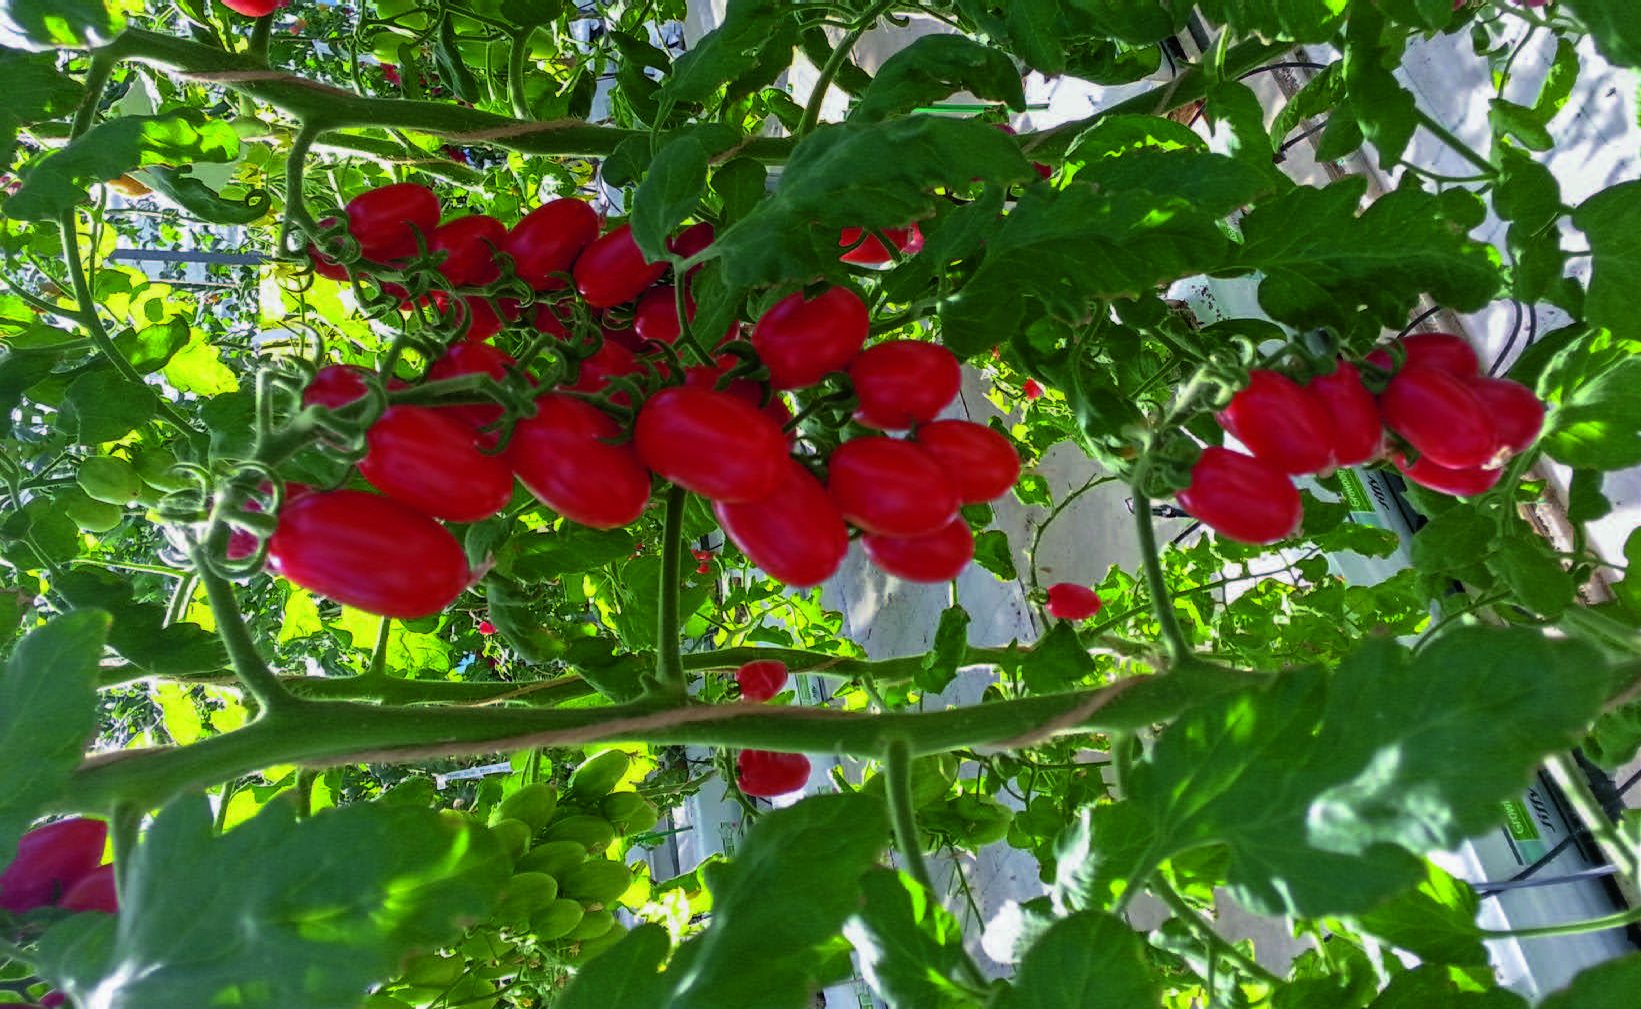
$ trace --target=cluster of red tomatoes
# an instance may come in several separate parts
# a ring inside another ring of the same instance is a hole
[[[99,820],[72,818],[51,823],[27,832],[19,841],[17,855],[0,875],[0,908],[17,915],[49,906],[72,911],[116,912],[118,907],[113,864],[102,862],[107,840],[107,824]]]
[[[268,547],[271,567],[296,584],[368,611],[395,617],[429,616],[455,600],[471,578],[459,545],[438,520],[467,524],[493,515],[510,501],[514,476],[547,506],[573,522],[603,530],[636,521],[650,500],[653,474],[710,500],[728,537],[767,574],[794,587],[815,586],[835,573],[848,549],[850,523],[863,532],[866,554],[885,571],[910,580],[935,582],[953,579],[973,557],[973,537],[958,508],[1005,494],[1019,476],[1019,458],[1008,440],[980,423],[934,419],[957,396],[961,375],[957,358],[939,345],[906,339],[869,346],[870,312],[855,291],[841,285],[790,294],[763,311],[750,330],[754,362],[720,349],[712,361],[673,374],[683,315],[695,318],[686,276],[666,283],[667,263],[647,261],[625,223],[604,233],[591,206],[574,198],[550,201],[510,227],[484,214],[444,220],[437,195],[417,184],[401,183],[361,193],[345,207],[347,228],[365,261],[392,269],[428,252],[452,290],[481,288],[502,278],[504,252],[515,276],[538,295],[528,321],[538,330],[573,344],[568,321],[582,309],[603,314],[595,351],[578,361],[573,380],[535,397],[535,414],[516,423],[505,452],[493,453],[500,405],[390,406],[370,429],[360,473],[382,496],[347,490],[292,495]],[[503,379],[517,362],[487,340],[526,312],[517,300],[434,291],[432,301],[457,314],[465,333],[425,374],[434,381],[475,373]],[[848,440],[827,458],[796,456],[786,393],[808,389],[837,373],[848,373],[862,427],[911,436],[867,435]],[[323,368],[304,395],[304,404],[339,409],[367,394],[365,373],[343,366]],[[844,233],[841,258],[864,263],[889,258],[880,242]],[[712,226],[697,223],[672,239],[671,251],[687,258],[711,245]],[[382,549],[419,560],[406,572],[364,574]],[[346,280],[348,269],[309,248],[317,273]],[[919,238],[914,228],[888,236],[913,252]],[[636,405],[631,392],[656,380],[664,386]],[[600,400],[634,415],[630,425],[601,407]],[[738,322],[719,340],[719,347],[742,336]],[[646,380],[612,389],[625,376]]]
[[[1531,447],[1541,429],[1546,410],[1531,390],[1515,382],[1481,375],[1475,352],[1462,337],[1444,333],[1423,333],[1400,339],[1401,365],[1384,347],[1369,354],[1366,363],[1392,376],[1377,397],[1364,385],[1360,371],[1349,361],[1303,385],[1275,371],[1253,370],[1248,384],[1217,417],[1222,427],[1248,448],[1248,455],[1217,446],[1206,449],[1192,471],[1191,484],[1177,495],[1183,509],[1224,536],[1244,542],[1271,543],[1293,534],[1301,519],[1301,501],[1290,477],[1388,459],[1411,481],[1439,492],[1465,496],[1483,493],[1500,481],[1505,461]]]

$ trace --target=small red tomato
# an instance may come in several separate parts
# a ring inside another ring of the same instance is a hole
[[[1322,403],[1286,376],[1267,370],[1255,370],[1250,373],[1248,385],[1237,393],[1217,418],[1221,426],[1244,444],[1254,456],[1288,474],[1314,473],[1329,467],[1334,435],[1329,412]]]
[[[751,339],[760,359],[769,368],[771,384],[778,389],[801,389],[818,383],[829,374],[846,368],[862,347],[870,329],[870,317],[866,306],[852,290],[834,286],[812,299],[805,300],[801,291],[779,301],[761,316],[754,328]]]
[[[677,310],[675,288],[670,285],[658,285],[645,292],[638,302],[633,321],[633,329],[642,340],[673,344],[682,331]],[[693,300],[686,295],[686,308],[692,321],[694,317]]]
[[[573,273],[577,289],[588,305],[597,308],[606,308],[632,301],[666,272],[666,261],[652,262],[647,261],[632,236],[630,225],[623,224],[600,237],[584,249],[575,261]]]
[[[357,240],[364,258],[384,263],[417,255],[417,233],[429,239],[439,222],[441,206],[437,196],[427,187],[413,183],[399,183],[372,189],[355,197],[345,206],[350,234]]]
[[[578,199],[566,198],[551,201],[532,211],[515,224],[501,244],[502,250],[512,256],[516,275],[536,291],[556,290],[567,285],[560,275],[569,274],[579,254],[598,238],[599,222],[597,214],[587,202]]]
[[[1305,388],[1326,410],[1332,422],[1332,466],[1352,466],[1377,458],[1382,448],[1383,436],[1382,423],[1374,398],[1362,384],[1358,370],[1349,362],[1340,362],[1333,373],[1313,379]]]
[[[118,901],[114,865],[110,863],[99,866],[80,878],[64,892],[58,906],[73,911],[92,911],[112,914],[118,912]]]
[[[734,674],[743,700],[760,703],[774,697],[788,681],[789,673],[785,663],[777,660],[757,660],[741,665]]]
[[[710,574],[712,570],[712,564],[708,561],[701,561],[697,566],[695,570],[697,574]]]
[[[503,320],[490,300],[476,295],[461,298],[458,310],[465,317],[461,328],[461,335],[469,342],[482,342],[499,333],[504,327]],[[509,299],[499,299],[510,319],[517,319],[519,312],[516,301]]]
[[[485,215],[469,215],[456,218],[437,227],[430,238],[429,244],[432,251],[448,253],[437,269],[456,287],[480,286],[492,283],[500,276],[500,269],[495,260],[495,252],[507,239],[507,227],[496,218]]]
[[[321,254],[316,246],[310,243],[307,248],[307,253],[314,270],[317,275],[333,281],[343,282],[348,281],[350,276],[348,269],[339,262]]]
[[[1047,591],[1046,609],[1049,615],[1058,619],[1078,621],[1097,615],[1104,603],[1094,590],[1086,586],[1074,583],[1062,582],[1050,586]]]
[[[497,629],[493,622],[487,619],[480,621],[477,627],[478,633],[485,636],[490,636],[495,634]]]
[[[1417,367],[1443,371],[1456,376],[1469,378],[1479,373],[1479,361],[1473,348],[1463,337],[1453,334],[1436,332],[1411,334],[1398,341],[1405,353],[1403,367]],[[1365,360],[1385,370],[1392,370],[1393,358],[1388,350],[1381,348],[1369,353]]]
[[[396,64],[389,63],[381,63],[380,68],[386,81],[395,86],[402,86],[402,79]]]
[[[39,1004],[40,1009],[57,1009],[67,1004],[67,997],[63,993],[54,991],[41,996]]]
[[[394,499],[441,520],[460,523],[476,522],[498,513],[512,498],[513,474],[505,459],[481,451],[473,429],[456,419],[431,408],[411,406],[394,406],[385,411],[367,433],[367,453],[358,465],[360,474],[374,487]]]
[[[837,245],[848,250],[840,255],[840,261],[861,265],[877,265],[890,262],[893,258],[878,237],[857,227],[843,228]],[[903,228],[883,228],[883,233],[902,254],[911,255],[920,251],[924,243],[923,235],[916,224]],[[863,233],[866,240],[861,240]]]
[[[1402,453],[1394,452],[1391,458],[1398,469],[1406,478],[1423,487],[1450,495],[1464,497],[1476,496],[1492,489],[1503,476],[1503,468],[1485,468],[1481,467],[1451,468],[1441,466],[1422,456],[1417,461],[1410,464]]]
[[[1259,544],[1272,543],[1288,537],[1297,529],[1302,518],[1302,504],[1298,492],[1286,474],[1259,459],[1220,447],[1205,448],[1192,470],[1190,485],[1176,495],[1181,507],[1216,532],[1238,542]]]
[[[752,405],[726,393],[686,387],[670,387],[649,398],[640,410],[634,431],[635,446],[646,465],[666,479],[710,499],[730,503],[755,501],[773,492],[782,479],[788,454],[786,437],[778,425]]]
[[[1023,384],[1022,389],[1023,394],[1026,400],[1031,401],[1041,398],[1044,393],[1044,389],[1036,380],[1027,378]]]
[[[788,794],[799,790],[807,784],[811,773],[811,763],[804,755],[757,750],[742,750],[737,757],[737,786],[745,795],[770,798]]]
[[[875,345],[861,352],[848,367],[859,405],[854,418],[865,426],[888,430],[905,430],[916,424],[931,421],[957,396],[961,382],[961,369],[955,355],[938,344],[908,340],[894,340]]]
[[[468,374],[487,374],[498,380],[505,377],[514,360],[511,356],[489,344],[473,341],[453,344],[428,370],[427,379],[436,381],[454,378]],[[499,404],[470,404],[437,407],[440,412],[475,429],[483,428],[500,420],[504,410]]]
[[[856,438],[838,447],[828,459],[828,491],[846,519],[866,532],[895,537],[923,536],[940,530],[956,517],[959,504],[957,494],[932,456],[914,443],[878,436]]]
[[[1408,365],[1395,375],[1379,398],[1378,403],[1385,425],[1438,465],[1456,469],[1485,465],[1493,460],[1499,447],[1498,433],[1486,407],[1467,381],[1447,372]]]
[[[346,489],[308,494],[283,506],[277,529],[269,541],[269,570],[312,592],[375,615],[413,620],[439,613],[465,590],[471,577],[463,549],[452,534],[431,517],[386,497]]]
[[[19,840],[16,855],[0,874],[0,909],[20,913],[54,904],[64,891],[101,864],[107,837],[107,823],[101,820],[73,818],[58,821],[30,830]]]
[[[591,393],[600,392],[608,386],[612,377],[642,373],[642,367],[638,364],[632,351],[612,340],[606,339],[597,351],[580,362],[577,382],[566,387],[573,391]],[[612,397],[612,402],[625,406],[631,400],[627,393],[621,391]]]
[[[715,241],[715,230],[713,224],[706,222],[699,222],[687,228],[669,240],[668,247],[671,252],[687,259],[703,251]]]
[[[367,395],[368,389],[363,377],[366,372],[361,366],[336,364],[324,366],[317,371],[314,378],[303,391],[302,402],[304,406],[318,405],[333,410],[340,409]]]
[[[221,0],[222,4],[230,10],[248,17],[261,17],[270,14],[274,11],[289,5],[290,0]]]
[[[729,539],[763,572],[791,587],[806,588],[819,584],[835,574],[848,551],[848,532],[838,508],[815,477],[799,463],[787,458],[782,468],[782,480],[769,495],[756,501],[736,504],[714,503],[714,513]]]
[[[1542,428],[1545,415],[1545,406],[1527,386],[1510,380],[1478,377],[1471,380],[1471,389],[1480,399],[1491,417],[1502,450],[1514,455],[1526,451],[1537,439]]]
[[[598,530],[628,525],[641,514],[650,494],[650,475],[631,445],[611,443],[622,435],[619,424],[590,404],[563,395],[549,394],[536,399],[537,415],[518,424],[506,452],[519,479],[537,498],[572,521]]]
[[[991,501],[1007,492],[1018,479],[1021,467],[1018,453],[1008,438],[985,425],[962,419],[946,419],[919,426],[915,433],[914,441],[937,462],[962,504],[973,504]]]
[[[922,583],[939,583],[951,581],[962,572],[974,555],[974,537],[966,521],[959,516],[934,533],[909,537],[893,537],[869,534],[862,537],[862,545],[868,558],[883,571],[907,581]]]

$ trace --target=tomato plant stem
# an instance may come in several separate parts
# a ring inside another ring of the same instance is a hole
[[[247,692],[255,699],[265,712],[270,713],[300,702],[283,687],[262,659],[245,623],[231,584],[212,569],[201,546],[196,546],[192,552],[198,575],[204,586],[224,645],[235,673]]]
[[[145,811],[142,806],[131,802],[122,802],[115,805],[110,822],[110,837],[116,877],[116,891],[123,892],[127,883],[129,870],[132,865]]]
[[[849,31],[842,38],[820,70],[802,117],[794,133],[800,140],[818,125],[821,108],[834,78],[849,58],[853,48],[863,34],[873,26],[880,15],[892,7],[896,0],[880,0],[857,19]]]
[[[687,680],[681,658],[681,639],[680,602],[683,572],[681,555],[683,551],[682,530],[687,494],[684,488],[674,485],[667,491],[662,539],[660,599],[657,632],[657,692],[679,702],[686,696]]]
[[[1610,817],[1592,791],[1584,770],[1569,753],[1556,753],[1546,760],[1547,769],[1606,857],[1618,871],[1619,885],[1633,897],[1641,880],[1641,854],[1633,843],[1616,829]]]
[[[1142,481],[1138,477],[1134,483],[1133,504],[1140,555],[1164,647],[1170,660],[1177,663],[1189,656],[1191,649],[1176,618],[1157,547],[1150,499],[1141,491]]]
[[[1474,165],[1489,179],[1497,178],[1498,169],[1494,165],[1454,134],[1423,111],[1415,109],[1415,116],[1419,124],[1443,142],[1448,147]]]
[[[1641,906],[1603,917],[1556,925],[1539,926],[1507,930],[1480,930],[1479,937],[1485,940],[1495,940],[1568,936],[1621,928],[1641,922]]]
[[[1147,889],[1163,903],[1208,949],[1235,965],[1245,973],[1269,985],[1278,986],[1282,984],[1282,980],[1218,934],[1211,924],[1201,917],[1172,886],[1157,877],[1147,884]]]

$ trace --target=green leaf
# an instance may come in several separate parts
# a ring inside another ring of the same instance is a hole
[[[925,692],[938,693],[951,683],[966,654],[968,643],[968,630],[971,620],[967,611],[960,606],[952,606],[942,612],[932,648],[925,655],[915,678],[916,685]]]
[[[1628,0],[1566,0],[1567,5],[1587,28],[1601,54],[1619,66],[1641,67],[1641,9]]]
[[[691,50],[677,59],[661,90],[662,99],[676,103],[702,103],[720,87],[740,77],[758,65],[768,49],[785,41],[787,51],[781,54],[783,67],[790,59],[792,33],[785,30],[793,19],[793,8],[784,0],[737,0],[727,6],[720,25],[697,41]]]
[[[1500,988],[1475,989],[1474,982],[1467,982],[1462,986],[1454,982],[1457,972],[1432,963],[1395,975],[1368,1009],[1484,1009],[1527,1009],[1527,1001],[1512,992]]]
[[[1013,581],[1019,577],[1014,561],[1012,548],[1006,534],[1000,530],[986,530],[975,535],[975,563],[1001,581]]]
[[[1490,99],[1488,119],[1495,136],[1512,137],[1528,149],[1536,151],[1547,151],[1555,144],[1536,110],[1499,98]]]
[[[687,969],[674,969],[676,990],[665,1004],[669,1009],[723,1009],[728,1006],[756,1006],[760,1009],[802,1009],[808,1005],[821,947],[837,934],[846,919],[860,908],[861,876],[877,863],[887,839],[887,812],[881,799],[858,793],[812,796],[791,807],[760,816],[734,860],[710,866],[705,875],[713,898],[712,922],[703,935],[684,945],[677,958],[687,958]]]
[[[192,332],[186,318],[175,316],[160,325],[147,326],[139,330],[128,330],[115,338],[115,345],[139,374],[150,374],[165,367],[171,360],[192,338]]]
[[[238,157],[239,140],[231,124],[206,120],[202,114],[192,109],[151,116],[131,116],[105,121],[61,149],[39,160],[24,178],[22,186],[5,204],[5,215],[21,220],[47,220],[88,199],[87,188],[91,183],[111,180],[142,166],[161,164],[226,163]]]
[[[469,102],[477,102],[482,96],[481,87],[462,53],[455,28],[455,17],[447,13],[440,21],[436,34],[436,43],[434,47],[434,60],[439,76],[459,99]]]
[[[1401,48],[1387,49],[1384,42],[1384,22],[1375,9],[1369,6],[1356,8],[1349,25],[1343,63],[1344,81],[1350,95],[1350,107],[1365,139],[1378,150],[1380,168],[1391,169],[1401,161],[1418,123],[1414,97],[1400,83],[1387,65],[1400,62]]]
[[[12,411],[21,403],[25,391],[49,377],[61,357],[59,352],[47,349],[32,350],[0,349],[0,436],[10,436],[12,428]]]
[[[1514,594],[1521,605],[1546,617],[1555,618],[1576,601],[1576,588],[1571,573],[1565,569],[1546,543],[1535,535],[1510,536],[1499,543],[1488,561],[1489,566]]]
[[[863,879],[864,902],[844,926],[844,934],[859,955],[862,973],[876,995],[896,1009],[951,1009],[975,1005],[973,998],[949,980],[964,960],[962,925],[923,888],[903,873],[887,869],[872,869]]]
[[[1157,977],[1148,960],[1146,942],[1126,922],[1115,916],[1095,911],[1081,911],[1054,924],[1027,952],[1011,985],[994,1000],[998,1009],[1133,1009],[1159,1005],[1161,993]]]
[[[1005,53],[959,35],[936,34],[922,36],[884,62],[849,118],[854,121],[871,122],[909,112],[964,90],[980,98],[1000,101],[1018,112],[1026,107],[1020,74]]]
[[[1630,181],[1607,188],[1584,201],[1573,213],[1572,222],[1587,235],[1591,251],[1592,274],[1588,286],[1585,315],[1589,322],[1602,326],[1621,336],[1641,336],[1641,322],[1634,310],[1634,291],[1641,287],[1641,181]]]
[[[521,582],[538,583],[569,573],[591,571],[632,555],[637,541],[631,532],[626,530],[596,530],[566,522],[560,529],[533,534],[512,536],[498,551],[496,570]]]
[[[1187,0],[1071,0],[1072,5],[1087,13],[1096,31],[1102,35],[1135,45],[1153,45],[1178,32],[1186,23],[1192,11],[1192,3]]]
[[[1416,569],[1427,574],[1437,574],[1470,564],[1484,557],[1491,550],[1497,530],[1493,521],[1473,507],[1460,506],[1435,516],[1416,533],[1411,543],[1411,559]]]
[[[1066,33],[1063,29],[1058,0],[1012,0],[1006,3],[997,3],[992,0],[958,0],[959,9],[994,41],[1002,45],[1032,68],[1050,76],[1058,75],[1067,69]]]
[[[670,942],[665,928],[655,924],[641,924],[614,945],[577,971],[568,988],[552,1002],[554,1009],[657,1009],[665,1005],[669,986],[667,977],[658,971],[670,950]]]
[[[535,663],[548,662],[562,657],[566,646],[539,594],[530,592],[509,579],[496,575],[485,580],[487,611],[502,638],[526,660]]]
[[[1482,308],[1500,287],[1500,274],[1494,251],[1456,231],[1440,215],[1436,196],[1406,187],[1381,197],[1359,216],[1355,211],[1365,191],[1366,179],[1355,175],[1322,188],[1298,187],[1253,209],[1242,222],[1245,241],[1237,257],[1237,266],[1266,274],[1259,287],[1259,304],[1275,319],[1298,326],[1331,326],[1346,332],[1360,309],[1385,326],[1400,327],[1417,304],[1421,293],[1429,293],[1436,301],[1468,312]]]
[[[1035,643],[1021,665],[1021,672],[1028,690],[1037,694],[1055,693],[1070,689],[1094,670],[1094,662],[1073,628],[1071,622],[1060,621]]]
[[[209,396],[236,391],[240,388],[236,374],[222,362],[220,351],[208,341],[203,331],[194,334],[191,340],[164,366],[163,373],[168,383],[180,392]]]
[[[150,387],[129,382],[122,376],[108,367],[79,376],[68,386],[57,422],[58,428],[81,444],[99,444],[121,438],[153,417],[157,407],[158,397]]]
[[[1494,191],[1494,206],[1500,217],[1516,223],[1533,232],[1546,228],[1561,215],[1562,205],[1559,183],[1549,168],[1509,145],[1500,145],[1497,151],[1501,167],[1500,180]]]
[[[272,207],[272,200],[266,190],[254,189],[242,200],[231,199],[223,196],[204,181],[191,173],[191,167],[152,166],[142,171],[141,180],[193,216],[207,222],[221,224],[251,224],[265,217]]]
[[[667,253],[667,239],[672,230],[695,211],[706,189],[709,158],[734,144],[740,137],[734,130],[715,124],[704,124],[673,134],[652,160],[645,178],[635,193],[631,220],[633,237],[650,261],[663,260]]]
[[[767,190],[767,169],[754,159],[741,157],[730,160],[713,172],[710,184],[721,203],[720,226],[726,228],[748,215],[763,198]]]
[[[0,91],[7,95],[6,106],[0,109],[0,165],[10,165],[14,152],[18,127],[64,116],[73,111],[83,94],[83,86],[57,70],[55,53],[26,53],[0,46]]]
[[[1570,397],[1551,411],[1542,444],[1544,451],[1553,458],[1575,468],[1605,471],[1619,470],[1641,463],[1641,360],[1631,359],[1623,361],[1575,389]]]
[[[253,1009],[300,1005],[314,1009],[356,1009],[366,986],[393,976],[407,952],[436,949],[459,937],[467,923],[484,920],[511,871],[510,860],[481,825],[425,809],[364,803],[325,810],[298,822],[291,803],[271,802],[253,819],[224,835],[214,834],[211,809],[204,795],[178,798],[158,814],[127,866],[119,916],[102,916],[90,927],[73,918],[47,933],[38,950],[41,972],[80,1004],[95,1004],[117,988],[120,1009],[173,1009],[177,1006],[233,1005]]]
[[[97,727],[97,669],[109,623],[108,614],[90,610],[66,613],[34,629],[20,641],[0,675],[0,753],[7,756],[0,764],[0,867],[11,861],[20,838],[48,803],[57,796],[83,759],[85,746]]]
[[[1626,1009],[1633,1002],[1635,993],[1641,990],[1641,954],[1632,954],[1601,963],[1581,971],[1568,986],[1549,995],[1540,1005],[1540,1009]]]
[[[1403,892],[1355,919],[1363,931],[1412,953],[1425,962],[1466,966],[1483,966],[1489,961],[1475,922],[1480,900],[1469,884],[1452,876],[1428,860],[1425,864],[1425,878],[1414,888]]]
[[[1347,92],[1345,86],[1342,62],[1334,62],[1319,72],[1302,86],[1277,113],[1269,130],[1273,152],[1279,148],[1287,137],[1304,121],[1334,111],[1346,100]]]
[[[12,0],[0,12],[6,25],[21,33],[22,39],[38,49],[59,48],[88,48],[108,44],[125,26],[125,18],[120,12],[110,9],[106,0]]]
[[[221,671],[229,665],[227,655],[219,638],[196,624],[183,622],[166,624],[166,608],[160,604],[133,602],[131,582],[113,573],[92,568],[82,567],[57,574],[53,586],[74,608],[93,608],[107,611],[114,619],[108,634],[108,645],[124,658],[147,671],[159,675],[183,675]]]
[[[1613,506],[1603,493],[1604,476],[1598,471],[1581,469],[1573,471],[1568,492],[1568,518],[1575,522],[1589,522],[1599,520],[1611,512]]]
[[[1329,42],[1342,24],[1350,0],[1289,0],[1275,4],[1268,0],[1202,0],[1199,6],[1208,21],[1233,28],[1238,35],[1256,34],[1270,38],[1303,42]]]
[[[1449,0],[1377,0],[1378,5],[1389,18],[1401,24],[1426,29],[1440,29],[1445,27],[1453,17],[1454,7]]]

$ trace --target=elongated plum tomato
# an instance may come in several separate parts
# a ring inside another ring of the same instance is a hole
[[[849,365],[849,372],[859,404],[854,418],[867,427],[889,430],[902,430],[934,419],[957,395],[961,381],[961,369],[955,356],[943,346],[920,341],[894,340],[875,345],[859,353]]]
[[[649,498],[650,476],[631,445],[612,443],[622,434],[617,422],[590,404],[561,394],[549,394],[536,399],[537,415],[517,424],[506,452],[517,476],[537,498],[570,520],[597,530],[627,525],[640,515]]]
[[[796,461],[785,459],[781,479],[772,492],[757,501],[733,504],[716,502],[713,511],[728,537],[752,562],[771,577],[792,587],[807,588],[819,584],[835,574],[848,551],[848,532],[840,511],[817,479]]]
[[[1405,353],[1403,366],[1432,369],[1467,378],[1479,373],[1479,361],[1473,347],[1463,337],[1450,333],[1435,332],[1411,334],[1397,341]],[[1393,369],[1393,358],[1388,349],[1380,348],[1369,353],[1365,360],[1385,370]]]
[[[1482,376],[1471,379],[1470,388],[1481,400],[1492,420],[1502,451],[1513,455],[1526,451],[1537,439],[1543,426],[1545,407],[1533,392],[1522,384],[1506,379],[1498,379]]]
[[[1446,372],[1408,365],[1395,375],[1379,398],[1378,403],[1385,425],[1437,465],[1458,469],[1484,465],[1493,460],[1499,447],[1498,433],[1481,399],[1466,381]]]
[[[1453,496],[1468,497],[1481,494],[1493,488],[1503,475],[1503,467],[1485,468],[1480,467],[1454,468],[1443,467],[1423,456],[1410,464],[1404,454],[1397,452],[1391,457],[1398,469],[1406,478],[1423,487]]]
[[[634,430],[635,445],[643,462],[662,477],[712,500],[734,503],[755,501],[772,493],[782,480],[788,458],[787,441],[780,427],[753,405],[726,393],[687,387],[671,387],[649,398],[640,410]]]
[[[1253,455],[1286,473],[1297,474],[1317,472],[1329,467],[1334,436],[1330,416],[1322,403],[1286,376],[1269,370],[1255,370],[1250,373],[1248,385],[1234,396],[1229,404],[1218,416],[1219,423],[1245,445]]]
[[[869,533],[895,537],[925,536],[941,529],[955,518],[959,504],[957,495],[936,460],[913,442],[873,436],[850,439],[833,452],[828,461],[828,490],[846,520]]]
[[[567,285],[560,275],[570,272],[579,254],[598,238],[599,222],[597,214],[586,201],[570,198],[552,200],[532,211],[514,225],[502,242],[501,249],[513,257],[516,275],[536,291],[557,290]]]
[[[737,756],[737,786],[745,795],[769,798],[785,795],[799,790],[807,784],[811,773],[811,763],[805,755],[757,750],[743,750]]]
[[[613,377],[640,373],[642,369],[631,350],[612,340],[606,338],[598,350],[580,362],[576,383],[566,386],[573,391],[596,393],[607,387]],[[625,405],[630,402],[630,396],[625,392],[619,392],[612,397],[611,401],[619,405]]]
[[[991,501],[1007,492],[1019,478],[1020,464],[1018,453],[1006,437],[985,425],[962,419],[946,419],[919,426],[915,433],[915,442],[938,463],[962,505]]]
[[[840,255],[840,261],[861,265],[877,265],[890,262],[893,257],[876,235],[857,227],[842,229],[838,245],[849,250]],[[881,230],[898,251],[908,255],[915,254],[923,248],[924,238],[919,228],[913,224],[903,228],[885,228]]]
[[[51,823],[29,831],[19,840],[16,855],[0,875],[0,909],[18,913],[54,904],[62,893],[97,867],[102,858],[107,837],[107,824],[101,820],[74,818]]]
[[[373,486],[390,497],[435,517],[449,522],[470,523],[490,517],[506,506],[512,495],[513,473],[503,458],[481,452],[474,429],[429,407],[397,406],[388,408],[367,433],[367,453],[358,465],[360,474]]]
[[[1095,591],[1087,586],[1075,583],[1061,582],[1050,586],[1047,591],[1046,609],[1049,615],[1058,619],[1078,621],[1094,616],[1103,607],[1103,602]]]
[[[764,702],[775,696],[788,681],[789,673],[786,664],[778,660],[756,660],[744,664],[736,670],[735,676],[743,700],[754,702]]]
[[[755,326],[751,339],[760,359],[769,368],[771,384],[778,389],[801,389],[818,383],[829,374],[846,368],[864,344],[870,328],[869,312],[858,296],[848,288],[834,287],[807,301],[799,291],[778,302],[762,315]]]
[[[1377,457],[1382,449],[1383,437],[1382,423],[1374,398],[1363,385],[1358,370],[1349,362],[1340,362],[1334,372],[1314,379],[1304,388],[1326,410],[1332,423],[1332,466],[1347,466],[1359,464]]]
[[[346,489],[308,494],[284,505],[277,528],[269,542],[269,569],[297,585],[338,602],[379,616],[414,619],[437,614],[465,590],[471,575],[461,546],[452,534],[431,517],[388,498],[364,492]]]
[[[118,900],[113,863],[98,866],[80,878],[65,891],[58,905],[71,911],[92,911],[112,914],[118,912]]]
[[[223,6],[244,16],[251,17],[262,17],[289,5],[290,0],[221,0]]]
[[[921,583],[940,583],[952,580],[962,572],[974,555],[974,537],[966,521],[959,516],[934,532],[920,536],[896,537],[867,534],[862,537],[862,545],[868,558],[882,570],[904,580]]]
[[[302,402],[304,406],[319,405],[335,411],[365,396],[369,389],[364,379],[365,369],[358,366],[338,364],[324,366],[316,372],[314,378],[303,391]]]
[[[1288,476],[1264,461],[1217,446],[1206,447],[1192,470],[1190,485],[1176,495],[1182,508],[1221,535],[1240,542],[1258,544],[1272,543],[1288,537],[1298,528],[1303,513],[1300,496]]]
[[[498,380],[505,377],[514,360],[511,356],[493,346],[480,342],[469,341],[455,344],[428,369],[427,379],[436,381],[454,378],[468,374],[487,374]],[[504,409],[498,404],[464,404],[438,407],[441,413],[477,429],[494,423],[501,418]]]
[[[689,258],[703,251],[715,241],[715,230],[713,224],[706,222],[699,222],[685,229],[668,241],[669,250],[676,255]]]
[[[667,264],[663,261],[653,263],[646,260],[632,236],[630,225],[622,224],[599,238],[584,249],[575,261],[573,275],[577,289],[588,305],[597,308],[606,308],[632,301],[664,274]]]
[[[353,198],[345,208],[350,234],[358,241],[364,258],[384,263],[413,256],[418,252],[417,233],[429,239],[437,226],[441,212],[440,201],[430,189],[415,183],[398,183],[369,190]]]
[[[437,269],[456,287],[479,286],[494,282],[500,276],[500,269],[495,260],[495,252],[507,239],[507,227],[496,218],[485,215],[468,215],[453,219],[437,227],[430,238],[430,250],[448,254]]]

